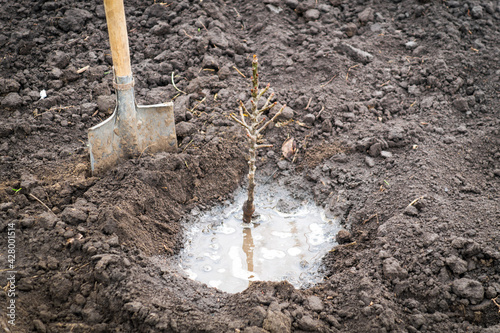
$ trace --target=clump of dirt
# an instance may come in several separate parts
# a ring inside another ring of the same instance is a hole
[[[143,155],[122,164],[97,178],[90,175],[87,146],[87,129],[107,118],[114,108],[111,59],[102,2],[40,1],[28,4],[6,0],[0,14],[0,229],[3,233],[0,257],[8,263],[7,232],[15,224],[15,284],[9,284],[6,270],[2,271],[0,327],[5,331],[74,332],[304,332],[500,332],[500,196],[499,37],[500,7],[494,2],[424,1],[404,0],[384,1],[215,1],[125,2],[137,99],[141,105],[174,100],[179,152]],[[344,244],[334,247],[324,259],[325,280],[312,288],[299,291],[288,283],[256,282],[242,293],[228,294],[187,279],[168,261],[182,246],[182,218],[231,199],[235,189],[246,181],[245,134],[230,119],[240,100],[247,103],[252,54],[260,56],[261,83],[271,82],[277,101],[288,104],[278,122],[265,133],[274,148],[258,152],[259,177],[289,187],[297,197],[311,192],[316,202],[344,223]],[[291,161],[281,158],[281,144],[292,136],[297,144],[297,154]],[[4,309],[13,298],[16,305],[15,327],[10,324]],[[15,299],[7,293],[15,285]]]

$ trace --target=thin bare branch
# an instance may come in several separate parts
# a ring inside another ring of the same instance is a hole
[[[260,91],[260,92],[257,96],[257,100],[261,98],[268,90],[270,88],[270,84],[268,83],[266,87]],[[270,94],[273,95],[275,94]]]
[[[286,105],[287,104],[283,105],[279,111],[267,122],[259,129],[258,128],[257,133],[259,133],[263,131],[271,122],[274,122],[277,117],[281,115],[282,112],[286,106]]]
[[[272,109],[276,104],[277,106],[277,102],[272,103],[274,104],[268,105],[266,106],[259,111],[259,115],[260,115],[266,111]]]
[[[271,93],[271,94],[266,101],[264,105],[258,112],[259,115],[263,114],[266,111],[272,108],[276,103],[273,103],[272,106],[269,107],[269,103],[270,103],[272,98],[274,97],[274,93]]]
[[[243,127],[247,129],[248,129],[249,126],[245,123],[241,121],[234,116],[234,114],[230,114],[230,117],[239,124]]]

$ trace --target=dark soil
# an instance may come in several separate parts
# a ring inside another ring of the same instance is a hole
[[[0,209],[1,253],[0,328],[6,332],[397,332],[500,332],[500,46],[500,7],[497,1],[336,0],[196,1],[125,1],[137,100],[143,105],[174,100],[179,148],[178,153],[143,154],[98,177],[91,177],[87,143],[87,129],[107,118],[114,108],[110,53],[103,4],[98,1],[1,1],[0,17]],[[289,105],[279,122],[265,133],[275,148],[260,151],[258,175],[292,188],[298,194],[309,193],[333,216],[340,216],[347,231],[338,236],[339,244],[324,258],[325,282],[306,290],[297,290],[287,283],[257,282],[239,294],[227,294],[185,278],[166,262],[182,247],[182,218],[230,199],[235,188],[246,185],[245,133],[229,118],[240,100],[249,100],[251,55],[259,55],[262,83],[270,82],[278,102]],[[10,223],[16,226],[15,286],[7,284],[7,237]],[[298,150],[293,162],[281,158],[281,145],[289,136],[296,139]],[[11,289],[16,291],[15,327],[6,313]],[[174,71],[176,86],[188,94],[177,92],[170,78]],[[46,90],[47,98],[40,99],[40,90]]]

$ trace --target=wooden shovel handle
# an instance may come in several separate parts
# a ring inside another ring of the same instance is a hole
[[[132,74],[130,62],[130,55],[127,31],[123,0],[104,0],[104,5],[108,29],[113,64],[116,76],[122,77],[127,76],[131,76]]]

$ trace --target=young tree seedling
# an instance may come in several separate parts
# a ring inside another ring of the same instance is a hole
[[[246,224],[251,222],[252,216],[255,211],[254,200],[256,159],[258,149],[272,147],[272,145],[263,143],[263,132],[268,125],[273,122],[282,112],[287,105],[283,105],[281,108],[271,119],[267,121],[263,113],[273,108],[278,102],[271,103],[274,93],[270,94],[262,108],[258,109],[258,102],[268,90],[271,84],[260,90],[259,89],[258,58],[254,54],[252,64],[252,71],[251,106],[249,112],[241,100],[239,104],[239,119],[233,114],[231,114],[232,119],[240,125],[246,130],[249,143],[249,158],[248,187],[247,191],[248,197],[243,206],[243,220]]]

